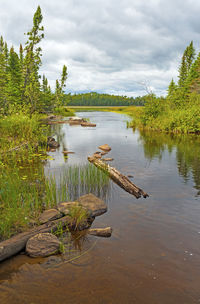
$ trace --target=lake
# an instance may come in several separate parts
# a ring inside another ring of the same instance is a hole
[[[46,176],[54,175],[59,183],[59,177],[71,165],[81,165],[89,163],[86,158],[98,150],[98,145],[109,144],[112,149],[107,156],[115,159],[110,164],[126,175],[132,175],[131,180],[139,187],[149,194],[148,198],[137,199],[110,181],[106,188],[99,192],[99,196],[104,199],[108,207],[108,212],[101,216],[96,218],[92,227],[105,227],[110,226],[114,229],[111,238],[97,238],[93,236],[85,236],[74,245],[80,251],[80,256],[68,263],[56,257],[33,259],[23,255],[19,255],[2,263],[0,267],[0,304],[31,303],[43,304],[68,303],[78,304],[87,303],[100,304],[111,303],[170,304],[178,303],[185,304],[200,303],[200,152],[200,137],[192,135],[178,135],[134,130],[127,127],[128,116],[109,112],[80,112],[77,116],[87,118],[97,124],[96,128],[84,128],[80,126],[70,126],[66,124],[52,126],[53,135],[57,138],[61,145],[57,152],[48,152],[53,157],[45,163],[44,171]],[[76,153],[65,158],[62,152],[64,148]],[[98,195],[98,189],[94,189],[94,194]],[[79,195],[85,194],[79,189]]]

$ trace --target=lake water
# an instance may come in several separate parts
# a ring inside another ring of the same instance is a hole
[[[137,199],[112,182],[104,191],[104,198],[108,206],[108,212],[94,220],[93,227],[103,227],[110,226],[114,229],[111,238],[98,238],[91,236],[83,238],[78,245],[80,250],[80,257],[68,263],[64,263],[60,257],[54,257],[43,259],[33,259],[20,255],[0,264],[0,304],[16,304],[39,304],[82,303],[105,304],[109,303],[118,304],[134,303],[145,304],[185,304],[200,303],[200,137],[194,136],[182,136],[133,130],[126,127],[127,116],[119,114],[106,112],[80,112],[77,116],[89,118],[93,122],[97,124],[97,128],[84,128],[80,126],[58,125],[53,126],[55,134],[62,146],[55,152],[50,152],[54,159],[48,161],[45,167],[45,175],[53,174],[58,178],[71,164],[87,164],[87,157],[97,151],[98,146],[107,143],[113,148],[107,156],[114,158],[112,165],[126,175],[133,175],[132,181],[150,195],[150,197]],[[76,153],[70,154],[66,160],[62,153],[65,148]]]

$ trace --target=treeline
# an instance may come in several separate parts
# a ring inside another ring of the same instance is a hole
[[[143,126],[147,126],[149,128],[161,130],[185,133],[195,133],[200,132],[200,53],[196,54],[192,41],[184,51],[178,71],[178,81],[176,84],[172,78],[168,88],[168,93],[166,98],[158,98],[153,94],[149,94],[149,100],[146,102],[144,112],[141,118],[141,122]]]
[[[25,46],[20,45],[17,53],[13,46],[9,49],[7,44],[3,37],[0,38],[0,115],[6,115],[18,112],[20,110],[24,110],[29,113],[48,111],[52,110],[55,107],[63,104],[65,84],[67,77],[67,69],[65,65],[63,67],[61,78],[56,81],[55,92],[53,93],[49,85],[46,77],[39,74],[39,70],[42,64],[41,58],[42,54],[42,51],[39,44],[44,37],[44,29],[41,23],[43,18],[39,5],[33,17],[33,27],[27,34],[27,40]]]
[[[105,94],[101,94],[94,92],[90,92],[92,93],[78,94],[73,94],[75,95],[68,94],[64,96],[65,104],[67,104],[70,106],[130,106],[128,105],[143,106],[145,103],[146,99],[145,95],[144,97],[136,97],[136,98],[124,96],[120,96]]]

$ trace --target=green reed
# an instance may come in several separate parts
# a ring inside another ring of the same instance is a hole
[[[91,192],[103,198],[107,193],[109,189],[109,177],[103,172],[90,164],[82,166],[69,166],[64,174],[57,179],[53,176],[45,177],[42,163],[40,166],[32,167],[19,166],[19,163],[25,165],[21,159],[20,162],[13,163],[12,166],[6,166],[1,168],[0,179],[0,239],[8,238],[12,235],[29,227],[31,222],[34,221],[37,223],[37,219],[42,211],[49,208],[55,207],[59,201],[76,200],[81,195]]]

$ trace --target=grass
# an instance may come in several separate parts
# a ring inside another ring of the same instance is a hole
[[[71,207],[69,211],[69,215],[71,219],[71,224],[74,228],[75,230],[79,230],[80,227],[86,224],[87,224],[87,220],[89,216],[89,215],[88,211],[81,206],[77,204],[77,205]]]
[[[74,116],[75,114],[73,113],[75,113],[73,109],[69,109],[69,107],[62,106],[62,107],[55,108],[53,113],[55,114],[53,115],[60,115],[66,117]]]
[[[29,144],[33,146],[39,143],[44,143],[46,140],[46,136],[48,132],[48,127],[44,125],[41,125],[40,120],[45,116],[36,114],[31,117],[23,113],[17,113],[19,114],[14,114],[10,116],[6,117],[0,119],[0,135],[1,133],[0,142],[0,153],[8,151],[15,147],[24,146],[24,144]]]
[[[91,165],[79,166],[69,166],[67,172],[57,180],[53,177],[46,178],[44,175],[44,170],[42,165],[40,162],[40,171],[33,167],[31,171],[29,166],[27,173],[23,167],[16,165],[10,167],[6,165],[2,167],[0,178],[0,239],[5,239],[10,237],[16,233],[27,229],[33,220],[37,222],[40,213],[45,209],[51,208],[56,206],[58,202],[77,199],[81,195],[90,192],[100,195],[107,194],[109,182],[109,177],[104,173],[102,171]],[[86,213],[78,208],[76,210],[72,210],[72,218],[77,218],[77,223],[80,224],[79,220],[81,221]]]

